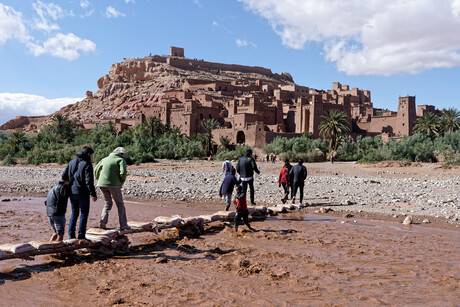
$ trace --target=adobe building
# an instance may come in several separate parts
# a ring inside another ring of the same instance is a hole
[[[270,69],[232,64],[213,63],[202,60],[185,58],[184,48],[170,47],[170,56],[149,56],[142,59],[127,59],[111,66],[109,73],[98,80],[99,91],[95,94],[87,93],[88,109],[96,100],[107,101],[115,107],[99,112],[96,120],[87,120],[80,117],[80,123],[88,129],[103,121],[111,120],[120,131],[144,122],[151,116],[159,118],[162,123],[181,128],[181,132],[189,136],[202,132],[201,124],[206,120],[215,119],[220,123],[220,128],[213,131],[214,142],[219,143],[220,137],[227,137],[235,144],[246,144],[250,146],[263,147],[277,136],[296,137],[308,132],[315,138],[320,137],[318,128],[323,116],[331,110],[342,110],[349,118],[351,135],[374,136],[383,133],[390,137],[411,136],[417,116],[422,116],[427,112],[437,112],[433,106],[415,106],[415,96],[399,97],[397,112],[379,110],[373,107],[370,90],[355,89],[335,81],[330,90],[320,90],[295,84],[289,73],[273,74]],[[158,92],[138,92],[136,88],[140,84],[155,81],[154,73],[158,68],[163,74],[167,70],[182,76],[180,81],[161,85],[165,88]],[[9,129],[14,129],[25,123],[33,120],[33,118],[18,118],[3,125]],[[117,109],[121,114],[130,113],[129,117],[113,117]],[[136,101],[133,105],[123,104],[128,100]]]

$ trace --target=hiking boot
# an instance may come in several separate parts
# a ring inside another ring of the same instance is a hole
[[[295,204],[295,198],[296,197],[292,198],[292,204]]]
[[[284,205],[286,202],[286,201],[283,197],[281,200]]]

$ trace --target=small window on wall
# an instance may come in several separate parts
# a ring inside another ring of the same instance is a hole
[[[185,125],[187,125],[187,121],[186,120]]]

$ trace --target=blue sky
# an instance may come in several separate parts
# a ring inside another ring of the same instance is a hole
[[[460,107],[457,91],[460,87],[460,0],[259,0],[73,0],[52,2],[45,0],[0,0],[0,124],[19,115],[47,115],[69,103],[73,103],[85,96],[86,90],[97,91],[97,80],[109,71],[110,65],[129,57],[143,57],[152,54],[167,54],[170,46],[184,47],[186,57],[204,59],[208,61],[266,67],[277,73],[290,72],[296,83],[318,89],[330,89],[335,81],[371,91],[374,107],[396,110],[399,96],[416,95],[416,104],[432,104],[439,108]]]

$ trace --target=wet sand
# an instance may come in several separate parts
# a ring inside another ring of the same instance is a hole
[[[129,254],[106,258],[75,256],[62,260],[49,256],[38,256],[32,261],[17,259],[0,262],[0,306],[110,306],[114,305],[137,306],[182,306],[186,305],[227,306],[255,305],[260,306],[458,306],[460,299],[460,233],[458,228],[435,223],[404,226],[399,222],[369,216],[365,219],[358,215],[348,218],[338,215],[321,215],[309,213],[309,208],[294,213],[284,214],[251,224],[260,231],[253,233],[241,225],[239,234],[234,234],[233,229],[220,222],[210,225],[203,236],[192,238],[180,238],[175,230],[164,231],[157,236],[151,233],[130,235],[131,245]],[[47,240],[51,234],[44,212],[43,197],[9,197],[11,202],[0,202],[0,243],[25,242],[38,239]],[[222,210],[222,203],[202,203],[163,201],[127,202],[128,220],[149,220],[156,216],[179,214],[190,216]],[[91,208],[88,227],[96,226],[104,202],[98,200]],[[113,209],[108,226],[117,227],[117,215]]]

